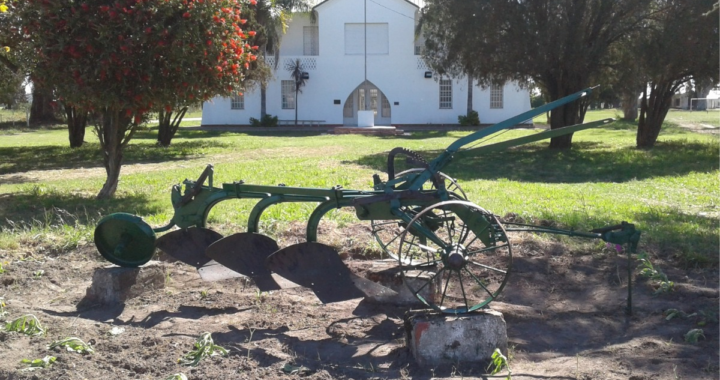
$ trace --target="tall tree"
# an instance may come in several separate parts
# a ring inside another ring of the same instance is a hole
[[[637,54],[635,58],[640,63],[648,85],[644,91],[641,103],[636,142],[638,148],[651,149],[657,140],[662,125],[671,105],[672,96],[682,87],[694,79],[700,81],[708,80],[716,85],[720,79],[718,71],[718,50],[720,46],[717,23],[718,11],[713,0],[654,0],[652,7],[656,10],[646,23],[635,45]]]
[[[309,12],[311,7],[312,0],[259,0],[256,9],[253,20],[256,24],[257,36],[255,42],[259,47],[259,52],[263,56],[262,65],[267,62],[266,55],[269,51],[274,55],[275,61],[274,67],[266,69],[273,69],[277,68],[282,35],[285,34],[293,12]],[[261,120],[266,114],[267,80],[259,80],[255,83],[260,86],[261,104]],[[310,16],[313,21],[316,16],[314,12],[310,12]]]
[[[34,69],[43,84],[54,88],[65,103],[99,114],[95,129],[100,141],[107,178],[97,198],[107,198],[114,195],[118,184],[124,149],[132,138],[142,117],[155,105],[170,106],[184,99],[208,99],[216,95],[227,96],[240,91],[251,61],[255,60],[252,47],[244,42],[249,33],[242,29],[241,3],[236,0],[199,1],[173,0],[162,1],[120,0],[113,2],[102,0],[26,0],[21,8],[22,31],[39,57]]]
[[[532,79],[553,101],[593,85],[590,80],[598,73],[607,57],[608,49],[630,31],[636,28],[645,17],[649,0],[427,0],[421,16],[421,27],[426,40],[424,58],[435,70],[453,75],[471,74],[482,85],[501,84],[514,80],[524,87]],[[550,123],[552,130],[583,121],[587,103],[575,102],[552,110]],[[572,139],[572,134],[551,139],[550,148],[570,148]]]
[[[302,92],[302,88],[306,83],[306,74],[304,71],[304,67],[302,63],[298,58],[295,61],[286,65],[286,70],[289,71],[294,83],[295,100],[295,121],[294,123],[297,127],[298,117],[298,111],[299,105],[298,98],[298,94]]]

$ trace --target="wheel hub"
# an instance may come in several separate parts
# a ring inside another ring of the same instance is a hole
[[[451,269],[455,270],[459,270],[463,268],[466,264],[465,254],[466,250],[462,245],[458,244],[452,246],[450,251],[446,259],[446,265]]]

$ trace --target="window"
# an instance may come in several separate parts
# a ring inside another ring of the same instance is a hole
[[[390,113],[391,107],[390,109],[390,104],[387,98],[383,95],[382,98],[382,109],[381,116],[385,118],[388,117],[390,117]]]
[[[452,83],[451,79],[440,79],[439,83],[440,91],[440,109],[452,109]]]
[[[499,86],[494,84],[491,86],[490,101],[490,109],[503,109],[503,86]]]
[[[354,116],[353,111],[353,94],[351,93],[346,100],[343,109],[343,117],[347,118],[351,118]]]
[[[319,35],[318,26],[303,26],[303,54],[313,56],[319,55]]]
[[[282,80],[281,83],[282,107],[282,109],[295,109],[295,86],[294,81],[290,80]]]
[[[370,23],[366,24],[360,23],[345,23],[345,55],[363,55],[365,52],[365,36],[367,33],[367,55],[389,55],[388,23]]]
[[[244,110],[244,95],[242,94],[235,94],[231,99],[231,110]]]

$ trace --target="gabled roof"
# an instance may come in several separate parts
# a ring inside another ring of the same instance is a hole
[[[336,1],[334,0],[323,0],[311,8],[314,9],[326,3],[332,1]],[[417,8],[419,8],[419,6],[411,1],[409,0],[401,0],[412,5]],[[370,0],[368,1],[375,2],[374,0]],[[369,0],[365,0],[367,1]]]

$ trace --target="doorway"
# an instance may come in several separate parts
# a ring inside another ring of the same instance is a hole
[[[357,112],[363,110],[372,110],[374,115],[374,124],[377,126],[389,126],[391,123],[391,109],[389,100],[385,96],[375,85],[368,81],[365,81],[353,90],[347,98],[343,108],[343,125],[354,126],[358,125]]]

